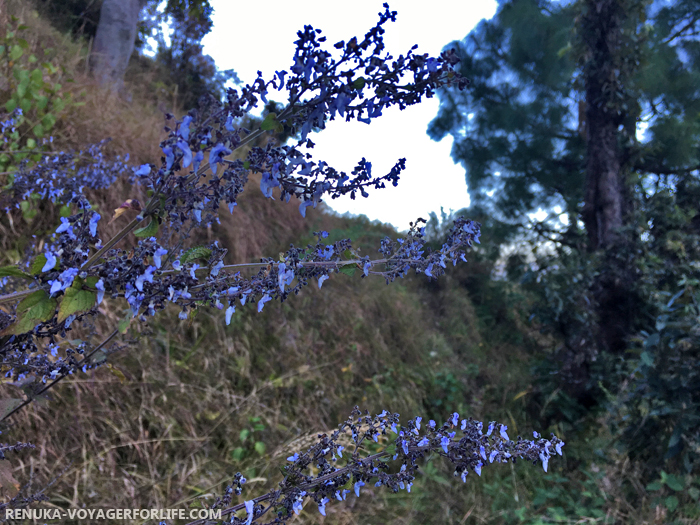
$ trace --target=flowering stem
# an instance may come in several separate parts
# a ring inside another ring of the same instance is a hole
[[[136,218],[118,233],[90,258],[86,262],[81,265],[81,268],[88,268],[98,261],[100,257],[115,245],[133,230],[143,219]]]
[[[64,372],[54,380],[43,387],[26,400],[3,416],[0,421],[3,421],[29,404],[33,402],[36,398],[50,389],[63,379],[69,375],[68,372]],[[75,366],[78,368],[87,363],[89,360],[96,352],[100,350],[114,338],[119,333],[118,329],[115,330],[79,362]]]

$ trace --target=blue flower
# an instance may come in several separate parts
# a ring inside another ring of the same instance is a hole
[[[48,252],[45,252],[46,262],[41,271],[43,273],[51,270],[55,267],[57,260],[56,256],[50,251],[46,251]]]
[[[235,313],[235,307],[232,303],[227,309],[225,313],[225,319],[226,325],[230,325],[230,323],[233,313]]]
[[[170,170],[174,162],[175,157],[172,148],[168,146],[162,148],[166,158],[166,170]]]
[[[312,202],[314,201],[304,201],[300,204],[299,209],[300,213],[305,219],[306,212],[306,208],[314,203]]]
[[[459,421],[459,414],[455,412],[456,413],[453,413],[450,423],[451,422],[452,427],[457,426],[457,425]]]
[[[566,443],[559,441],[555,446],[556,452],[560,455],[562,455],[562,453],[561,449],[565,444]]]
[[[60,233],[67,232],[69,236],[72,240],[77,239],[73,231],[72,226],[69,220],[64,217],[60,217],[62,224],[56,229],[56,233]]]
[[[486,436],[490,436],[494,429],[494,422],[490,422]]]
[[[187,312],[186,310],[182,310],[178,315],[179,319],[184,320],[186,320],[188,316]]]
[[[189,126],[192,120],[192,116],[186,115],[182,120],[179,127],[177,134],[185,140],[188,140],[190,131]]]
[[[209,164],[211,168],[213,173],[216,174],[217,170],[216,164],[222,162],[224,157],[231,154],[232,152],[222,144],[220,142],[211,150],[209,158]]]
[[[57,280],[49,281],[52,285],[50,291],[50,295],[55,293],[66,289],[71,286],[73,282],[75,277],[80,271],[76,268],[69,268],[62,272]]]
[[[90,218],[89,225],[89,229],[91,234],[94,238],[97,234],[97,222],[101,219],[101,215],[98,213],[93,213],[92,217]]]
[[[98,306],[102,302],[105,292],[104,284],[103,279],[99,279],[99,281],[95,284],[95,288],[98,290],[97,295],[97,302]]]
[[[247,522],[246,520],[246,525],[250,525],[252,522],[254,515],[254,502],[255,501],[251,500],[249,501],[245,501],[245,506],[248,517]]]
[[[498,452],[495,450],[494,450],[490,453],[489,458],[489,462],[492,463],[493,463],[493,461],[497,455]]]
[[[199,264],[195,263],[194,263],[190,269],[190,275],[192,279],[197,280],[197,278],[195,274],[195,271],[200,267]]]
[[[319,290],[322,286],[323,282],[329,278],[329,276],[327,275],[321,275],[318,279],[318,284]]]
[[[299,458],[299,454],[295,452],[293,456],[287,457],[287,461],[294,462],[296,462]]]
[[[447,436],[443,436],[441,439],[441,444],[446,454],[448,451],[448,445],[450,444],[450,440]]]
[[[417,446],[421,447],[428,446],[430,442],[429,441],[426,437],[423,437],[417,444]]]
[[[224,263],[220,260],[211,268],[210,275],[214,277],[218,276],[220,269],[224,267]]]
[[[474,469],[476,473],[480,476],[481,476],[481,474],[483,463],[479,462],[475,465]]]
[[[329,500],[328,498],[323,498],[323,500],[319,503],[318,508],[319,506],[319,512],[324,516],[326,516],[325,507]]]
[[[146,176],[150,173],[151,169],[150,165],[146,164],[144,164],[139,167],[134,169],[134,174],[138,176]]]
[[[507,441],[509,441],[509,439],[508,435],[506,431],[507,430],[507,426],[502,424],[501,426],[500,433],[501,438]]]
[[[487,459],[484,446],[482,444],[480,447],[480,454],[484,461],[488,460]]]
[[[260,188],[262,192],[265,197],[274,199],[272,193],[272,189],[281,185],[277,179],[276,175],[272,175],[268,172],[263,172],[260,184]]]
[[[258,312],[261,312],[263,309],[265,303],[271,300],[271,297],[267,294],[266,294],[259,300],[258,305]]]
[[[354,485],[354,489],[357,497],[359,497],[360,493],[360,488],[366,484],[362,481],[357,481]]]
[[[162,263],[162,256],[166,255],[169,251],[161,247],[160,247],[156,249],[153,257],[155,266],[159,269],[161,267]]]
[[[179,140],[176,145],[183,153],[183,167],[186,168],[191,164],[192,160],[192,153],[190,149],[188,144],[183,140]]]
[[[149,265],[146,269],[144,273],[136,279],[135,284],[138,291],[143,291],[143,285],[145,281],[153,283],[153,276],[156,269],[154,266]]]
[[[420,430],[421,425],[422,417],[418,416],[415,419],[415,425],[418,430]]]

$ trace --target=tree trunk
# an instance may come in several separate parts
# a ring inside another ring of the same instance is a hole
[[[582,34],[587,53],[584,71],[586,98],[585,116],[587,135],[587,157],[584,203],[582,218],[587,231],[589,251],[604,250],[604,262],[593,289],[598,321],[597,348],[617,354],[624,351],[633,320],[634,302],[633,289],[634,277],[627,240],[619,230],[629,221],[632,208],[631,191],[628,187],[627,176],[629,169],[623,160],[623,134],[619,127],[625,123],[631,102],[625,84],[631,75],[629,49],[623,40],[627,16],[635,0],[585,0],[582,22]]]
[[[134,47],[137,31],[140,11],[146,5],[146,0],[104,0],[101,9],[99,22],[90,57],[91,72],[101,86],[109,86],[112,90],[117,91],[121,89],[125,72]]]
[[[618,127],[622,120],[620,112],[620,95],[624,89],[621,83],[621,29],[624,12],[617,0],[587,0],[583,24],[583,36],[587,49],[588,59],[584,70],[586,94],[585,116],[587,131],[587,157],[585,199],[582,216],[587,231],[590,251],[614,247],[618,238],[617,230],[622,227],[625,204],[624,178],[621,168],[621,152],[618,143]]]

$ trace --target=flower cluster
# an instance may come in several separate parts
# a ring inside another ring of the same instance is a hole
[[[395,493],[404,490],[410,492],[420,467],[418,461],[431,454],[442,456],[454,465],[454,475],[465,482],[470,471],[480,476],[483,468],[493,463],[515,463],[520,460],[536,463],[541,462],[545,473],[552,453],[562,454],[563,441],[553,435],[547,440],[534,431],[534,440],[510,439],[505,425],[491,422],[485,432],[483,423],[469,418],[465,419],[454,413],[442,426],[431,420],[425,423],[421,417],[416,417],[402,425],[398,415],[385,411],[372,417],[368,412],[362,413],[357,406],[351,415],[333,434],[318,434],[318,442],[303,452],[294,454],[286,459],[289,464],[283,467],[284,478],[278,489],[222,510],[222,516],[231,516],[226,522],[241,525],[255,523],[284,523],[299,514],[307,500],[312,500],[322,515],[326,516],[326,506],[333,500],[343,501],[352,494],[359,498],[363,487],[370,485],[377,487],[386,486]],[[242,494],[241,486],[245,481],[238,472],[232,486],[227,487],[224,497],[217,500],[215,508],[221,508],[232,499],[232,493]],[[350,436],[352,447],[347,448],[340,443],[344,436]],[[205,522],[198,520],[187,525],[197,525]],[[243,510],[241,517],[234,514]]]
[[[433,253],[424,249],[423,230],[413,226],[406,239],[384,240],[380,251],[386,258],[374,261],[354,255],[350,240],[312,246],[302,249],[293,246],[279,259],[261,259],[256,276],[245,276],[222,262],[227,251],[216,244],[185,251],[179,248],[191,229],[218,220],[218,209],[225,202],[232,213],[251,172],[261,173],[260,190],[271,199],[277,189],[281,200],[300,199],[299,211],[303,216],[308,206],[316,206],[324,195],[367,194],[367,187],[383,188],[386,181],[396,185],[406,162],[402,158],[386,176],[373,176],[371,163],[362,157],[349,176],[299,150],[314,147],[307,135],[313,129],[323,129],[325,121],[339,115],[364,121],[380,116],[382,109],[396,104],[402,109],[432,95],[436,88],[452,81],[464,86],[467,82],[454,72],[455,58],[450,52],[434,59],[409,53],[396,59],[383,53],[382,26],[397,15],[386,6],[377,25],[360,40],[336,43],[340,58],[321,48],[320,31],[307,26],[300,32],[291,72],[277,71],[269,82],[259,78],[240,93],[231,89],[224,104],[211,101],[170,125],[168,138],[161,143],[163,154],[160,167],[146,164],[131,169],[133,180],[147,186],[152,198],[143,207],[132,198],[124,205],[141,213],[105,245],[98,237],[99,216],[83,196],[84,188],[107,188],[124,169],[126,160],[106,161],[101,153],[103,142],[78,155],[63,153],[47,155],[31,169],[22,164],[5,199],[16,206],[33,194],[76,207],[78,213],[64,219],[38,255],[23,268],[9,267],[0,269],[1,284],[12,278],[29,281],[29,290],[0,296],[0,303],[17,303],[14,321],[1,332],[6,376],[21,380],[32,374],[43,382],[60,379],[80,368],[85,370],[96,364],[80,356],[95,349],[69,346],[56,358],[57,336],[64,337],[72,324],[96,313],[104,297],[126,299],[133,317],[144,321],[171,302],[179,305],[182,320],[198,305],[207,304],[224,311],[227,324],[239,303],[256,302],[259,311],[272,299],[284,300],[314,279],[320,287],[332,273],[380,274],[389,282],[413,269],[430,277],[440,276],[448,261],[466,260],[465,249],[478,239],[480,225],[459,218],[442,250]],[[289,104],[279,115],[270,114],[255,132],[236,125],[238,121],[272,90],[287,87]],[[258,137],[283,125],[299,131],[299,137],[295,146],[255,146]],[[129,250],[114,248],[130,232],[143,239]],[[227,160],[227,156],[250,145],[245,159]],[[43,337],[50,341],[42,350],[35,342]],[[413,82],[399,84],[408,73]],[[166,232],[157,237],[161,226]]]

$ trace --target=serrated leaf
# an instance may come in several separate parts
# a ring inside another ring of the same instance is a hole
[[[33,276],[30,274],[23,271],[15,266],[6,266],[4,267],[0,267],[0,278],[5,277],[19,277],[31,280],[33,280]]]
[[[349,276],[353,276],[357,268],[355,264],[349,264],[351,265],[346,265],[340,268],[339,271]]]
[[[184,253],[180,260],[182,264],[186,264],[190,262],[194,261],[198,259],[204,259],[208,260],[212,253],[211,249],[204,247],[193,247]]]
[[[55,312],[57,302],[56,299],[50,298],[46,292],[42,290],[37,290],[22,300],[17,307],[17,320],[3,330],[0,335],[18,335],[30,332],[40,323],[47,321],[52,318]]]
[[[86,278],[85,285],[89,287],[94,289],[97,283],[100,279],[99,277],[95,276],[90,276]]]
[[[66,290],[60,305],[58,315],[58,323],[62,322],[71,315],[88,311],[95,305],[97,296],[96,293],[91,291],[71,287]]]
[[[93,354],[90,360],[93,364],[98,364],[103,362],[107,360],[107,355],[103,350],[99,350]]]
[[[277,114],[273,112],[267,114],[261,125],[261,129],[265,131],[274,129],[278,127],[280,123],[277,120]]]
[[[121,319],[118,323],[118,329],[121,334],[125,334],[127,331],[133,318],[130,313],[127,316]]]
[[[158,226],[159,228],[158,222],[155,218],[151,218],[151,222],[145,227],[138,229],[133,232],[136,237],[151,237],[156,235],[158,231]]]

